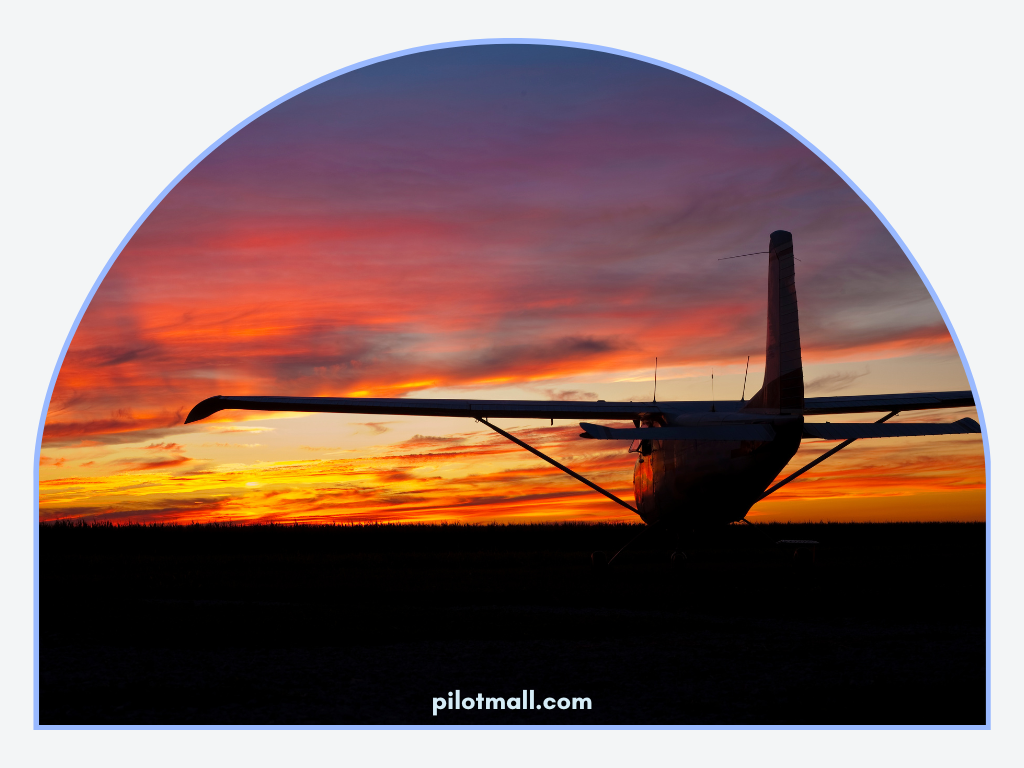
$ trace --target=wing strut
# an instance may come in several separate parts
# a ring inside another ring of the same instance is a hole
[[[759,500],[762,500],[780,488],[798,477],[849,445],[854,442],[858,438],[852,438],[845,441],[809,463],[805,466],[773,486],[763,493]],[[873,423],[877,424],[884,423],[898,414],[899,410],[895,410]]]
[[[511,441],[542,459],[615,502],[635,513],[639,514],[635,508],[631,505],[587,479],[498,427],[476,416],[476,420]]]

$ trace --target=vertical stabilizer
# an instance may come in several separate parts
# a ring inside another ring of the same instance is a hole
[[[790,232],[779,230],[770,235],[766,362],[764,384],[745,406],[747,410],[766,410],[774,413],[804,408],[804,392],[792,236]]]

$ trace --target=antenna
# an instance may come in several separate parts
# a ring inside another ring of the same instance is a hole
[[[741,395],[741,402],[744,402],[745,390],[745,385],[747,380],[747,376],[749,369],[749,362],[750,356],[748,355],[747,357],[745,373],[743,385],[743,389]]]
[[[734,256],[718,258],[717,260],[726,260],[739,258],[754,255],[767,254],[771,251],[765,251],[763,252],[755,252]],[[798,261],[802,261],[802,260],[793,256]]]
[[[653,402],[656,403],[657,373],[658,362],[658,358],[656,356],[656,362],[654,376],[654,389]]]

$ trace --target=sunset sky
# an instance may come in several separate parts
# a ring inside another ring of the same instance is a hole
[[[940,315],[906,256],[866,205],[833,171],[787,132],[729,96],[666,69],[614,55],[546,45],[495,45],[457,48],[402,57],[345,74],[294,97],[239,131],[188,174],[152,213],[118,257],[85,314],[62,367],[48,412],[41,459],[40,517],[151,521],[626,520],[626,511],[468,419],[228,412],[184,427],[184,416],[195,403],[214,394],[644,400],[652,396],[654,357],[659,357],[658,400],[710,399],[713,367],[716,398],[738,400],[749,354],[748,397],[760,386],[764,363],[767,256],[718,259],[766,249],[770,231],[787,228],[794,235],[805,376],[808,396],[969,389],[966,376]],[[981,435],[860,441],[752,510],[754,520],[984,520],[984,466]],[[619,442],[581,440],[575,423],[502,420],[499,424],[632,503],[632,457]],[[943,421],[977,415],[965,409],[900,415],[896,420]],[[835,444],[806,440],[789,472]]]

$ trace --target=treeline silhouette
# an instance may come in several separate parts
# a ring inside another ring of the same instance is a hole
[[[419,523],[300,523],[256,522],[236,523],[212,522],[166,523],[91,521],[78,519],[40,523],[40,542],[56,546],[75,542],[95,546],[195,547],[292,548],[337,552],[436,551],[466,552],[479,551],[522,552],[526,551],[589,552],[595,550],[616,551],[647,528],[643,523],[589,523],[585,522],[468,524],[459,522]],[[918,522],[872,523],[851,522],[787,523],[772,522],[752,525],[736,525],[695,534],[680,541],[654,530],[630,545],[628,552],[670,551],[677,548],[700,550],[708,548],[759,549],[785,539],[817,539],[824,548],[868,547],[916,549],[977,547],[984,546],[985,524],[974,522]]]

